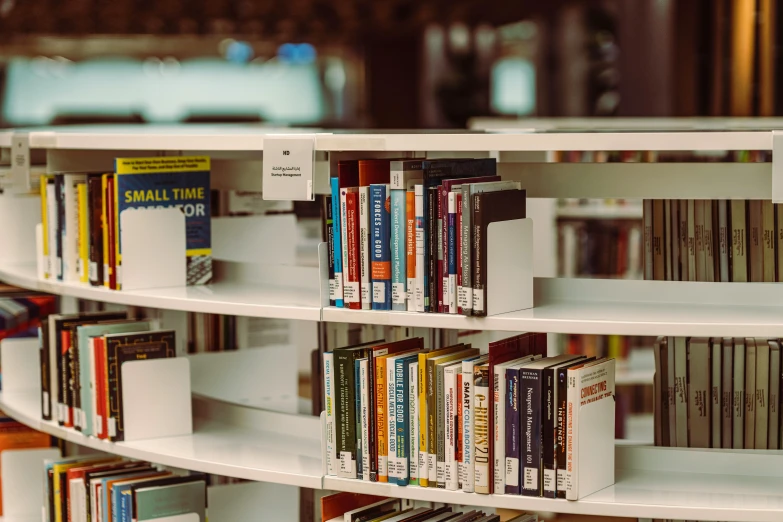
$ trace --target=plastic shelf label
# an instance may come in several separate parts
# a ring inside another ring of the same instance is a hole
[[[263,182],[262,195],[264,200],[287,200],[310,201],[314,200],[313,185],[313,178],[315,155],[315,138],[311,135],[284,136],[265,137],[264,141],[263,162]]]

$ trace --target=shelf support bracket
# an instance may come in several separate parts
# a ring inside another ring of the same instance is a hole
[[[773,203],[783,203],[783,131],[775,130],[772,133],[772,185],[771,190]]]

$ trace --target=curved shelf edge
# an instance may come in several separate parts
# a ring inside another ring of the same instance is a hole
[[[137,441],[113,443],[83,435],[74,429],[61,427],[55,422],[39,419],[40,397],[36,391],[10,395],[0,392],[0,409],[14,419],[32,428],[79,445],[128,458],[138,459],[180,468],[238,478],[318,489],[322,486],[321,448],[319,439],[307,439],[298,433],[282,437],[276,433],[210,421],[202,422],[196,420],[193,435]],[[314,433],[320,434],[318,419],[313,417]]]
[[[293,289],[283,289],[265,285],[234,283],[217,283],[209,285],[126,291],[115,291],[87,285],[58,282],[38,279],[34,263],[20,265],[0,266],[0,280],[19,287],[60,295],[123,305],[240,316],[318,321],[322,318],[317,288],[312,292]]]

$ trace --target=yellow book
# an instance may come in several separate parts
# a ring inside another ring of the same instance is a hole
[[[418,389],[419,415],[419,455],[418,459],[419,473],[419,485],[423,487],[428,487],[427,457],[428,453],[427,404],[426,386],[427,382],[426,375],[426,362],[429,358],[451,353],[464,349],[463,344],[432,351],[418,354],[418,375],[419,385]]]
[[[42,174],[40,184],[41,212],[42,222],[43,256],[44,278],[49,279],[51,276],[51,272],[49,260],[49,240],[48,236],[47,197],[47,188],[48,180],[54,178],[51,176],[43,175]]]
[[[63,472],[75,467],[81,467],[87,464],[98,464],[104,462],[108,462],[116,459],[116,457],[96,457],[92,456],[76,461],[71,461],[64,463],[54,464],[52,468],[53,474],[53,487],[55,520],[51,522],[68,522],[63,520],[61,515],[62,511],[61,498],[62,492],[62,488],[66,486],[60,479]]]
[[[102,174],[102,193],[104,196],[102,200],[101,229],[102,233],[102,254],[104,269],[103,285],[109,288],[110,274],[108,242],[107,211],[108,202],[106,197],[108,174]]]
[[[89,279],[89,272],[88,268],[89,264],[89,237],[88,212],[87,183],[82,183],[77,187],[78,207],[78,232],[77,236],[78,254],[78,262],[77,267],[79,278],[82,283],[88,283]]]
[[[120,242],[119,210],[118,205],[119,201],[118,190],[118,180],[115,174],[113,185],[114,187],[114,192],[111,197],[113,197],[114,221],[114,241],[111,247],[115,249],[115,265],[116,289],[121,290],[121,265]]]

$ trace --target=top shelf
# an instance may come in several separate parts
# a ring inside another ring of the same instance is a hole
[[[749,125],[734,130],[729,124],[712,128],[660,130],[653,124],[650,129],[632,128],[628,130],[619,128],[575,130],[543,125],[527,127],[525,121],[509,123],[507,127],[472,131],[410,131],[358,132],[284,128],[278,129],[253,125],[108,125],[47,127],[23,129],[16,131],[29,133],[30,147],[41,149],[84,150],[263,151],[265,137],[284,134],[289,135],[303,134],[314,136],[317,151],[357,151],[374,152],[397,151],[432,151],[455,152],[496,151],[500,152],[576,150],[589,151],[662,150],[668,151],[691,150],[768,150],[772,148],[772,129],[783,128],[783,121],[775,121],[775,125],[758,123],[759,130]],[[0,132],[0,147],[9,147],[14,130]]]

